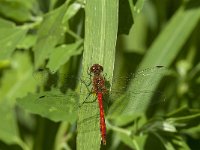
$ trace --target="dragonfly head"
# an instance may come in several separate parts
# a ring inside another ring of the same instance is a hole
[[[90,72],[94,74],[95,75],[100,75],[101,72],[103,72],[103,67],[102,66],[98,64],[95,64],[90,67]]]

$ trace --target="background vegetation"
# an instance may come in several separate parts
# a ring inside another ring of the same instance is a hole
[[[200,64],[199,57],[200,9],[200,1],[196,0],[121,0],[117,1],[97,0],[89,1],[77,0],[48,0],[44,1],[36,0],[0,0],[0,116],[1,120],[0,127],[0,149],[4,150],[33,149],[37,150],[64,149],[114,149],[126,149],[148,150],[159,149],[175,150],[200,149],[200,101]],[[124,89],[124,85],[128,85],[123,95],[113,99],[106,97],[106,103],[107,143],[106,147],[100,144],[99,118],[95,117],[89,121],[84,120],[98,114],[98,102],[84,103],[81,107],[79,106],[87,95],[86,88],[82,82],[77,82],[74,76],[84,78],[88,76],[87,68],[95,63],[103,64],[106,78],[110,84],[112,80],[116,81],[112,88]],[[134,80],[124,80],[120,78],[137,70],[143,70],[129,77]],[[78,117],[78,132],[75,128]],[[165,66],[158,69],[154,66]],[[80,89],[83,94],[77,93]]]

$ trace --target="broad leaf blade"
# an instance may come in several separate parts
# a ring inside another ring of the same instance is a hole
[[[78,95],[71,91],[69,91],[65,94],[63,94],[58,90],[54,89],[49,92],[42,92],[39,94],[28,94],[26,97],[18,99],[17,101],[19,106],[28,111],[31,113],[41,115],[39,116],[45,117],[56,122],[61,121],[66,121],[73,122],[75,121],[77,117]]]
[[[36,68],[40,66],[44,61],[44,60],[48,58],[54,48],[54,47],[61,38],[64,35],[62,34],[63,30],[62,21],[65,14],[67,10],[68,6],[68,2],[67,2],[57,9],[49,13],[45,16],[40,28],[38,32],[38,38],[36,44],[33,49],[34,49],[35,59],[35,66]]]
[[[2,25],[0,24],[0,46],[1,44],[0,51],[0,60],[7,59],[8,59],[15,49],[18,43],[25,37],[27,30],[23,28],[19,27],[13,27],[13,24],[8,23],[10,24],[10,25],[6,27],[3,24],[3,27],[1,27]]]
[[[57,71],[61,66],[62,65],[66,63],[72,56],[80,55],[83,49],[81,46],[82,42],[83,41],[79,41],[71,44],[64,44],[60,46],[53,49],[53,53],[50,55],[48,64],[47,65],[48,68],[53,72]]]

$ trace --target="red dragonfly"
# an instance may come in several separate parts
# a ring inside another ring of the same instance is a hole
[[[105,79],[103,75],[102,76],[103,68],[102,66],[98,64],[95,64],[90,67],[90,74],[92,77],[92,92],[96,94],[98,101],[100,113],[100,122],[101,136],[103,144],[106,145],[106,127],[104,115],[103,102],[103,95],[109,91],[106,88],[105,83]]]

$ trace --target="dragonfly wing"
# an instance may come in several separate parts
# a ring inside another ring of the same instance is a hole
[[[22,107],[27,110],[31,113],[41,115],[39,116],[45,117],[54,121],[68,121],[73,122],[76,120],[77,116],[77,109],[79,97],[75,92],[69,91],[65,94],[61,93],[59,90],[53,89],[54,90],[39,93],[29,94],[25,97],[18,100],[18,104]]]
[[[38,85],[43,86],[47,86],[48,88],[46,89],[50,89],[52,87],[59,87],[63,91],[67,91],[67,89],[76,89],[77,85],[80,83],[81,83],[85,86],[87,86],[91,84],[91,80],[90,77],[85,77],[79,78],[77,74],[67,74],[56,72],[51,72],[49,69],[45,68],[41,68],[33,72],[33,76],[35,79]]]
[[[114,116],[125,115],[129,115],[133,114],[136,115],[140,114],[144,114],[146,110],[146,108],[151,107],[162,104],[165,102],[165,96],[163,93],[155,91],[141,91],[137,93],[135,92],[133,93],[127,92],[123,94],[119,94],[118,97],[115,93],[114,96],[115,97],[116,97],[111,106],[109,109],[108,114],[109,117]],[[154,99],[149,99],[153,97],[152,96],[156,98]]]
[[[123,114],[140,114],[145,112],[148,107],[157,104],[159,104],[165,101],[165,97],[161,90],[155,90],[158,84],[161,77],[166,74],[167,69],[161,66],[157,67],[158,66],[155,67],[146,69],[138,72],[134,75],[132,80],[128,80],[130,81],[129,86],[125,88],[113,89],[112,90],[110,95],[111,101],[113,104],[108,112],[120,115]],[[156,97],[153,100],[152,97]]]
[[[108,85],[108,89],[109,88],[112,90],[116,90],[124,92],[128,90],[131,91],[137,92],[138,91],[149,91],[153,89],[153,84],[154,86],[159,77],[161,77],[166,74],[168,69],[166,67],[162,66],[157,66],[149,68],[139,71],[138,70],[135,74],[131,74],[124,76],[118,77],[114,77],[112,81],[112,88],[111,85]],[[145,83],[146,84],[144,87],[140,88],[139,87]],[[152,80],[149,80],[150,79]],[[130,86],[132,87],[129,87]]]

